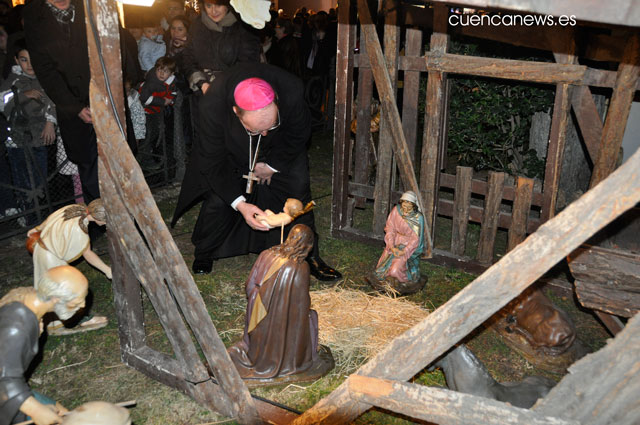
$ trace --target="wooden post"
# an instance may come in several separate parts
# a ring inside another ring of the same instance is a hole
[[[352,97],[353,61],[352,51],[355,37],[355,26],[352,22],[351,14],[352,4],[350,0],[343,0],[339,9],[338,30],[338,41],[336,63],[336,99],[334,129],[334,150],[332,180],[333,185],[332,220],[332,234],[347,226],[348,217],[347,210],[348,184],[349,180],[348,173],[351,157],[348,149],[350,138],[350,129]]]
[[[573,110],[577,119],[578,125],[590,158],[593,163],[598,157],[599,144],[602,139],[603,124],[595,104],[590,88],[587,86],[578,86],[573,89],[573,93],[571,101]]]
[[[596,185],[615,169],[629,113],[634,96],[640,68],[640,37],[637,32],[630,35],[626,44],[622,60],[619,66],[616,82],[603,129],[600,147],[592,176],[590,186]]]
[[[402,125],[411,160],[415,162],[418,120],[419,87],[420,87],[420,71],[405,71],[403,85],[403,102]],[[422,50],[422,31],[414,28],[408,28],[406,32],[405,57],[410,56],[419,57]]]
[[[565,83],[557,84],[552,120],[549,144],[547,151],[545,174],[544,181],[543,204],[541,212],[541,217],[544,222],[554,216],[558,190],[568,122],[570,118],[571,98],[570,85]],[[558,63],[577,64],[577,58],[574,54],[576,49],[575,40],[573,36],[565,40],[555,41],[555,43],[564,43],[564,46],[554,46],[554,55]]]
[[[511,406],[506,403],[481,397],[449,390],[398,381],[374,378],[357,375],[351,375],[348,380],[350,398],[357,400],[388,410],[431,423],[461,425],[517,425],[521,424],[538,425],[579,425],[578,421],[549,417],[530,410]]]
[[[373,25],[366,0],[358,0],[358,8],[361,24],[362,34],[367,44],[367,51],[382,104],[386,104],[383,111],[389,124],[396,157],[404,186],[414,191],[418,198],[418,205],[423,212],[424,204],[415,175],[415,170],[409,155],[407,146],[402,129],[399,113],[393,97],[392,85],[388,74],[377,34]],[[425,226],[426,249],[425,254],[429,258],[432,254],[432,239],[428,226]]]
[[[109,225],[131,224],[134,219],[144,235],[154,258],[163,259],[153,267],[141,270],[141,275],[137,277],[143,284],[153,278],[162,277],[157,283],[162,285],[162,278],[166,281],[173,297],[179,305],[197,340],[210,367],[230,402],[229,408],[241,422],[254,424],[262,422],[249,393],[228,355],[225,347],[217,333],[194,281],[158,210],[139,166],[125,142],[124,97],[122,79],[118,20],[115,2],[104,0],[85,0],[90,65],[91,69],[90,98],[92,115],[98,143],[100,180],[102,192],[107,194],[105,205],[109,217],[120,217]],[[133,255],[133,250],[142,256],[146,247],[121,245],[124,253]],[[175,347],[176,338],[173,349],[177,352],[182,352],[185,359],[189,357],[190,347]],[[190,341],[189,333],[185,335],[172,335]],[[192,374],[199,379],[203,375],[196,369]],[[157,311],[159,315],[167,312]],[[207,372],[202,365],[201,370]]]
[[[511,224],[508,233],[508,244],[507,251],[511,250],[525,239],[527,231],[527,226],[532,200],[534,181],[528,178],[518,176],[516,183],[516,190],[513,203]]]
[[[384,34],[384,60],[381,65],[386,65],[386,69],[391,86],[390,90],[378,91],[381,98],[381,106],[382,110],[380,124],[380,132],[378,146],[378,159],[376,169],[376,180],[374,194],[373,224],[372,228],[373,232],[379,234],[383,233],[390,207],[393,176],[395,169],[393,158],[393,134],[390,128],[392,124],[387,117],[391,116],[390,112],[384,109],[396,106],[397,72],[398,47],[400,30],[397,24],[397,4],[395,0],[388,0],[384,2],[385,8],[383,12],[385,17]],[[375,30],[375,24],[361,21],[361,26]],[[368,51],[370,46],[366,45]]]
[[[360,61],[358,69],[358,84],[357,107],[356,115],[357,119],[357,128],[355,138],[355,159],[353,180],[355,183],[368,184],[371,167],[370,161],[371,143],[370,141],[373,136],[370,129],[370,125],[372,117],[371,112],[371,102],[373,94],[373,78],[370,67],[363,67],[361,63],[368,59],[366,52],[366,43],[362,43],[360,47],[361,53],[359,56]],[[365,204],[366,198],[362,197],[356,197],[356,206],[362,208]]]
[[[414,327],[395,339],[373,358],[355,372],[360,375],[399,380],[408,380],[513,299],[587,239],[640,201],[640,150],[606,179],[570,205],[558,215],[544,224],[534,233],[447,302]],[[296,425],[349,423],[369,408],[372,404],[350,400],[347,381],[293,422]]]
[[[469,212],[471,195],[472,175],[473,169],[469,167],[456,166],[456,177],[452,225],[451,242],[451,252],[456,255],[460,256],[464,255],[469,217]]]
[[[439,151],[443,131],[442,124],[442,117],[446,103],[445,91],[447,78],[445,73],[437,71],[429,71],[428,75],[425,112],[423,142],[421,161],[420,186],[425,202],[423,212],[425,219],[425,227],[433,232],[439,188],[438,174],[440,162]],[[436,56],[446,54],[449,38],[447,34],[447,6],[439,4],[434,7],[434,30],[430,42],[430,53]]]
[[[478,244],[477,260],[481,263],[490,264],[493,260],[493,254],[495,241],[498,225],[498,220],[502,199],[502,195],[504,187],[505,173],[490,172],[488,180],[488,192],[485,198],[481,226],[481,231]]]

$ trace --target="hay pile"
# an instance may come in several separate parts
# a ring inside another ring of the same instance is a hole
[[[319,335],[320,343],[331,347],[336,363],[335,373],[350,373],[378,352],[393,339],[426,317],[429,311],[405,299],[379,295],[372,296],[362,292],[338,287],[310,292],[312,308],[318,312],[319,320]]]

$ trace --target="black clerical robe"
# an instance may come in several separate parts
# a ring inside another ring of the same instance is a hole
[[[174,226],[180,216],[204,196],[205,201],[193,232],[192,241],[196,247],[196,257],[205,252],[214,259],[261,251],[280,242],[280,229],[265,232],[252,230],[245,222],[241,214],[231,208],[231,203],[242,195],[250,202],[264,210],[281,211],[287,198],[297,198],[305,204],[311,200],[307,152],[311,131],[311,116],[304,99],[304,88],[301,80],[280,68],[266,64],[246,63],[231,68],[215,80],[200,103],[200,136],[194,145],[172,222]],[[279,171],[273,175],[270,185],[255,185],[252,194],[245,194],[247,180],[242,177],[249,171],[249,139],[254,153],[260,136],[250,137],[233,111],[234,101],[233,93],[238,83],[250,77],[261,78],[269,83],[276,93],[281,125],[260,139],[260,148],[257,162],[264,162]],[[308,213],[299,218],[294,224],[305,224],[314,229],[313,213]]]

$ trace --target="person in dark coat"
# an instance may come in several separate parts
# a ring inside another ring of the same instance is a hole
[[[92,123],[91,111],[89,105],[89,91],[90,73],[84,5],[82,0],[32,0],[25,6],[23,14],[26,40],[35,74],[45,91],[55,104],[59,127],[68,158],[78,166],[84,197],[87,203],[100,197],[98,179],[96,135]],[[135,152],[135,138],[125,101],[127,116],[128,139]],[[126,54],[123,61],[123,67],[128,70]],[[136,80],[134,75],[131,80]]]
[[[183,54],[184,71],[191,88],[194,92],[200,90],[204,93],[217,75],[238,63],[245,62],[260,62],[260,43],[258,37],[247,30],[246,25],[240,21],[229,4],[229,0],[201,0],[199,4],[202,12],[192,25],[190,29],[189,39]]]
[[[293,37],[293,25],[290,19],[278,18],[274,27],[275,33],[275,39],[267,55],[268,63],[278,66],[301,78],[302,76],[301,61],[298,43]]]
[[[310,113],[305,101],[302,81],[291,74],[275,66],[264,64],[242,64],[230,69],[214,82],[203,98],[200,110],[201,137],[194,145],[190,164],[187,170],[172,223],[173,226],[183,213],[204,196],[204,202],[192,235],[195,250],[194,273],[210,273],[214,259],[241,255],[251,252],[257,253],[280,243],[280,229],[270,230],[253,216],[264,215],[264,210],[280,211],[288,198],[295,198],[306,204],[311,198],[307,151],[307,145],[311,134]],[[320,259],[316,236],[313,250],[307,259],[313,275],[320,280],[333,280],[341,277],[340,273],[329,267]],[[291,224],[306,224],[315,230],[313,213],[307,213]],[[244,177],[254,174],[257,181]],[[285,228],[285,235],[289,232],[290,225]]]

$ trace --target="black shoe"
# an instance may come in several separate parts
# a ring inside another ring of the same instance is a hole
[[[203,274],[208,274],[212,272],[213,259],[201,258],[196,258],[193,263],[192,268],[193,273],[202,275]]]
[[[317,279],[321,281],[331,281],[336,280],[342,277],[341,273],[326,264],[321,258],[317,257],[309,257],[305,260],[309,263],[310,269],[310,273]]]

